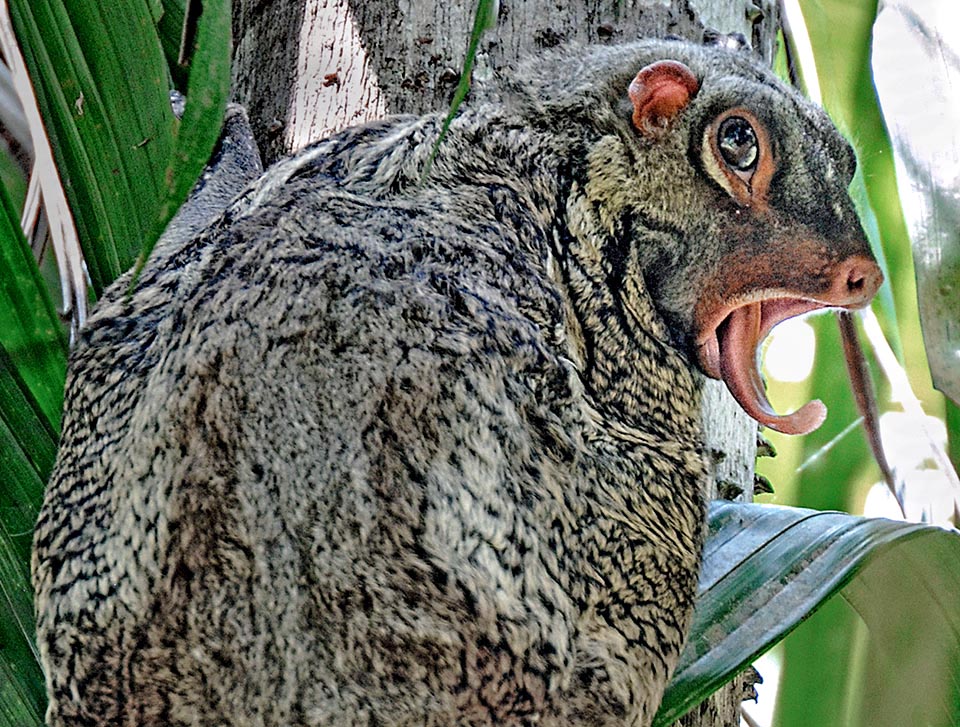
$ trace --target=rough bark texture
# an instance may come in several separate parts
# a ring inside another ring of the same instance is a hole
[[[419,0],[234,0],[235,98],[248,107],[266,163],[341,128],[390,113],[420,113],[447,108],[458,81],[472,26],[476,2]],[[773,0],[582,0],[560,3],[549,0],[501,0],[496,28],[483,35],[472,79],[477,83],[521,56],[563,43],[614,43],[643,36],[677,35],[699,41],[706,29],[743,34],[768,61],[774,54],[779,20]],[[705,432],[719,494],[752,499],[757,426],[736,404],[721,383],[709,381],[704,396]],[[725,727],[739,724],[740,701],[752,697],[757,674],[751,669],[678,723],[688,727]]]
[[[234,99],[246,108],[264,160],[268,163],[285,154],[282,130],[286,125],[294,91],[297,69],[295,62],[303,16],[304,0],[233,0],[233,37],[234,41],[233,90]]]

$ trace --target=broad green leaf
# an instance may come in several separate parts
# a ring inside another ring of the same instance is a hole
[[[43,488],[55,460],[66,363],[66,343],[63,327],[49,299],[30,250],[19,229],[16,211],[0,186],[0,725],[19,727],[42,724],[45,700],[43,679],[33,643],[34,627],[29,565],[33,529],[42,499]]]
[[[131,265],[147,238],[157,229],[161,204],[168,194],[165,175],[174,147],[174,120],[169,102],[170,78],[149,7],[144,0],[107,4],[78,0],[11,0],[11,14],[75,220],[90,275],[97,293]]]
[[[857,711],[857,727],[878,727],[906,725],[946,727],[960,724],[960,596],[957,589],[957,549],[952,538],[939,537],[923,543],[908,543],[886,567],[870,569],[843,589],[844,598],[870,627],[864,678],[861,685],[862,701]]]
[[[66,364],[67,344],[63,326],[52,304],[30,249],[19,228],[19,217],[4,188],[0,186],[0,344],[10,356],[17,372],[41,412],[46,432],[58,431]],[[30,441],[35,434],[18,425],[16,430],[24,440],[23,444],[29,452],[34,446]]]
[[[43,676],[33,643],[34,627],[32,605],[32,591],[29,578],[29,571],[20,553],[22,548],[14,542],[23,539],[23,535],[12,533],[5,527],[0,527],[0,610],[4,616],[0,620],[0,727],[33,727],[42,725],[46,701]],[[0,448],[6,448],[9,431],[0,423]]]
[[[160,9],[160,16],[157,22],[157,29],[166,59],[177,88],[182,92],[186,93],[186,75],[185,70],[179,66],[179,56],[181,43],[186,0],[163,0]]]
[[[960,701],[960,686],[955,679],[960,667],[960,571],[960,534],[929,526],[801,509],[716,502],[712,504],[698,600],[691,635],[654,724],[669,725],[771,647],[838,591],[855,605],[879,647],[888,650],[880,677],[884,685],[938,668],[936,688],[931,695],[917,689],[911,707],[925,722],[877,721],[874,727],[899,727],[903,724],[948,726]],[[910,568],[911,577],[903,577],[903,567]],[[884,605],[899,604],[888,612]]]
[[[922,328],[930,370],[935,386],[960,405],[960,194],[960,130],[957,125],[960,111],[956,90],[960,82],[960,44],[953,33],[941,32],[960,20],[955,0],[885,1],[874,28],[873,65],[876,85],[893,144],[900,192],[912,238]]]
[[[177,127],[174,151],[165,177],[168,182],[167,193],[159,212],[158,225],[146,241],[137,263],[137,273],[142,269],[163,229],[183,203],[210,157],[220,131],[230,85],[230,67],[231,9],[229,0],[208,0],[203,5],[196,36],[195,51],[191,57],[184,115]]]

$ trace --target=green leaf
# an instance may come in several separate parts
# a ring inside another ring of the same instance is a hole
[[[186,76],[184,69],[180,68],[178,63],[182,36],[186,0],[163,0],[160,10],[161,14],[157,24],[158,32],[166,59],[178,89],[186,93]]]
[[[177,128],[174,151],[166,173],[167,193],[159,211],[158,224],[147,240],[138,258],[134,281],[144,265],[164,228],[186,199],[208,160],[219,135],[230,86],[230,68],[231,6],[229,0],[207,0],[200,15],[196,38],[196,50],[191,59],[184,114]]]
[[[58,431],[66,367],[67,343],[63,326],[54,308],[28,245],[19,227],[19,218],[3,187],[0,187],[0,345],[11,357],[14,368],[39,410],[45,430],[52,433]],[[43,446],[32,438],[35,434],[19,423],[14,429],[21,435],[26,451]],[[37,462],[50,457],[48,453],[32,455],[32,460]]]
[[[913,259],[916,272],[921,323],[930,371],[936,387],[960,405],[960,271],[960,204],[957,163],[960,158],[960,137],[956,116],[956,89],[960,82],[960,45],[935,27],[938,3],[930,0],[905,2],[893,0],[885,3],[876,23],[873,62],[875,80],[895,153],[900,196],[904,200],[913,246]]]
[[[17,215],[4,187],[0,187],[0,678],[0,726],[21,727],[41,725],[45,706],[44,681],[34,645],[34,626],[29,564],[33,527],[38,514],[45,483],[53,467],[56,454],[67,351],[64,329],[53,307],[30,250],[20,230]]]
[[[498,3],[494,0],[478,0],[475,16],[470,38],[458,84],[455,90],[448,113],[444,120],[440,133],[425,166],[422,178],[427,178],[436,155],[460,106],[466,98],[471,85],[473,67],[479,47],[480,41],[487,30],[496,26],[497,18],[496,10]]]
[[[96,294],[132,264],[143,243],[157,228],[160,207],[168,193],[165,175],[174,147],[174,118],[169,104],[170,78],[148,3],[143,0],[107,4],[78,0],[11,0],[11,14],[76,224]]]
[[[170,83],[155,24],[163,6],[158,0],[138,0],[109,7],[79,0],[12,0],[12,15],[80,236],[95,288],[98,293],[131,264],[143,244],[151,244],[188,194],[216,142],[228,90],[230,18],[227,0],[212,0],[204,4],[189,79],[189,99],[182,124],[175,124],[169,101]],[[33,527],[56,454],[67,350],[64,331],[18,225],[18,216],[5,191],[0,191],[0,727],[42,726],[45,707],[44,682],[34,643],[34,626],[29,564]]]
[[[177,128],[175,148],[166,175],[168,194],[162,211],[160,232],[187,197],[209,159],[218,138],[230,89],[231,69],[231,4],[229,0],[205,0],[197,27],[195,50],[191,58],[184,114]]]
[[[27,192],[27,180],[23,170],[7,149],[0,150],[0,183],[9,193],[10,197],[18,209],[22,208]]]
[[[858,710],[861,727],[910,725],[953,726],[960,724],[960,620],[960,597],[957,587],[955,536],[935,538],[923,543],[912,542],[899,551],[896,560],[868,570],[844,589],[843,597],[870,627],[871,637],[868,647],[866,672],[863,682],[866,693]]]
[[[29,727],[42,725],[46,702],[43,675],[34,646],[34,626],[32,606],[32,591],[27,567],[14,541],[23,538],[3,527],[0,531],[0,610],[3,614],[0,624],[0,727]],[[5,426],[0,431],[0,447],[8,456]]]
[[[949,725],[960,702],[960,577],[955,565],[960,559],[960,535],[930,526],[801,509],[716,502],[711,505],[700,593],[688,642],[654,723],[658,726],[670,724],[764,653],[838,591],[855,605],[878,645],[887,650],[886,668],[880,669],[883,686],[937,668],[936,691],[916,690],[910,707],[923,721],[876,721],[875,727],[898,727],[903,724]],[[911,577],[902,577],[905,566]],[[897,604],[889,613],[885,606]]]

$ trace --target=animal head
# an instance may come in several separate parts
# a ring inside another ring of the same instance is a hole
[[[786,433],[803,433],[818,427],[826,413],[821,402],[811,402],[790,415],[778,415],[769,404],[758,369],[758,346],[774,325],[790,317],[824,308],[860,308],[868,303],[883,281],[847,192],[856,166],[853,152],[823,111],[780,82],[744,52],[665,41],[646,42],[579,59],[567,78],[546,70],[534,75],[532,95],[545,101],[537,113],[577,128],[577,135],[590,137],[583,150],[584,166],[574,174],[573,191],[588,203],[580,206],[606,237],[604,257],[626,258],[614,266],[642,274],[642,285],[621,286],[622,297],[644,292],[665,324],[670,340],[708,376],[723,379],[741,406],[760,423]]]

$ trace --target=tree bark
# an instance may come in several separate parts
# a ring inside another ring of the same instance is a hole
[[[304,0],[233,0],[233,99],[243,105],[247,110],[260,151],[266,163],[274,161],[287,152],[281,131],[287,124],[297,80],[296,50],[299,46],[304,14]]]
[[[347,126],[393,113],[420,113],[447,109],[457,83],[472,29],[476,1],[393,0],[234,0],[234,99],[246,106],[266,163]],[[743,34],[769,63],[774,55],[779,24],[775,0],[578,0],[562,3],[551,0],[501,0],[496,27],[483,35],[474,69],[474,81],[481,80],[520,57],[562,43],[616,43],[640,37],[676,35],[700,42],[706,29]],[[705,382],[704,413],[707,452],[712,463],[715,486],[710,494],[752,500],[758,425],[743,412],[720,382]],[[678,723],[687,727],[726,727],[739,725],[740,702],[752,695],[755,673],[751,669]]]

